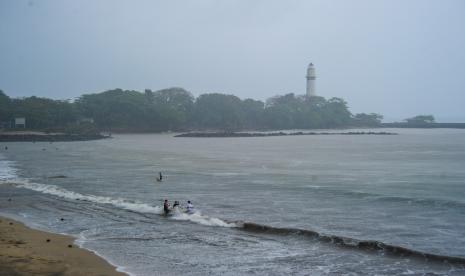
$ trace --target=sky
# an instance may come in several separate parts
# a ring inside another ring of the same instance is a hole
[[[420,114],[433,114],[439,122],[465,122],[465,0],[376,0],[300,0],[172,0],[168,1],[144,0],[0,0],[0,89],[11,97],[37,96],[58,99],[73,99],[87,93],[96,93],[115,88],[143,91],[147,89],[157,90],[170,87],[183,87],[195,96],[205,93],[222,93],[262,100],[287,93],[304,94],[306,87],[305,72],[310,61],[316,65],[316,94],[325,98],[340,97],[346,100],[352,113],[381,113],[387,121],[397,121]]]

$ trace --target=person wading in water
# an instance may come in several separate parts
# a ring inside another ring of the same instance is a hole
[[[169,208],[169,204],[167,199],[165,199],[164,202],[164,207],[163,205],[165,217],[167,214],[168,216],[169,210],[170,212]]]

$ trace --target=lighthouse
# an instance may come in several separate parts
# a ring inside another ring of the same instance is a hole
[[[311,63],[308,65],[306,78],[307,79],[306,94],[307,98],[308,97],[316,96],[315,89],[315,78],[316,80],[315,69],[313,63]]]

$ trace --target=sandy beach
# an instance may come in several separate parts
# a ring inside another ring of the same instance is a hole
[[[74,239],[68,236],[49,233],[31,229],[16,221],[6,218],[0,217],[0,275],[126,275],[115,270],[115,268],[103,259],[91,252],[80,248],[73,243]]]

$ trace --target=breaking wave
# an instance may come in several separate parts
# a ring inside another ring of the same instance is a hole
[[[211,217],[203,215],[198,211],[192,214],[182,213],[184,212],[175,211],[174,215],[171,218],[175,220],[188,221],[189,221],[203,225],[210,226],[232,227],[238,227],[238,224],[235,222],[229,222],[219,219],[220,218]]]
[[[0,154],[0,180],[3,181],[7,180],[14,179],[17,177],[17,169],[14,168],[14,163],[13,161],[5,160],[3,156],[3,155]]]
[[[199,224],[208,226],[229,227],[239,228],[244,231],[266,234],[279,235],[297,235],[332,244],[349,249],[373,252],[380,252],[388,255],[421,259],[436,262],[444,262],[454,264],[465,265],[465,258],[423,252],[399,246],[387,244],[379,241],[371,240],[361,240],[340,236],[322,234],[312,230],[293,228],[282,228],[241,221],[229,221],[209,216],[203,215],[198,211],[192,214],[188,214],[178,211],[174,211],[170,219],[182,221],[188,221]],[[76,200],[87,201],[102,204],[109,204],[122,209],[140,213],[147,213],[161,215],[163,214],[163,208],[159,206],[153,206],[142,202],[125,200],[127,199],[92,195],[87,195],[67,190],[54,185],[34,183],[22,179],[2,178],[0,183],[13,185],[19,188],[23,188],[71,200]],[[5,173],[2,175],[11,175]]]
[[[242,230],[252,232],[277,235],[298,235],[314,239],[323,242],[334,244],[334,245],[349,249],[373,252],[378,252],[393,256],[415,258],[435,262],[442,262],[460,265],[465,265],[465,258],[459,257],[435,254],[423,252],[399,246],[387,244],[379,241],[371,240],[360,240],[341,236],[331,235],[325,235],[311,230],[292,228],[281,228],[247,222],[244,222],[240,224]]]
[[[161,213],[162,209],[158,206],[152,206],[141,202],[133,201],[126,200],[122,198],[116,198],[101,196],[90,195],[86,195],[79,193],[67,190],[54,185],[43,184],[35,183],[30,182],[26,180],[15,180],[12,184],[19,188],[23,188],[39,192],[56,196],[67,199],[87,201],[97,203],[105,204],[109,204],[123,209],[132,211],[136,212],[149,213]]]
[[[277,235],[297,235],[328,243],[348,249],[372,252],[379,252],[384,254],[393,256],[415,258],[435,262],[443,262],[452,264],[465,265],[465,258],[459,257],[435,254],[429,253],[394,245],[387,244],[376,240],[362,240],[340,236],[332,235],[327,235],[306,229],[290,228],[282,228],[241,221],[229,221],[203,215],[198,211],[192,214],[188,214],[181,212],[174,212],[170,219],[182,221],[188,221],[206,226],[233,227],[238,228],[244,231],[266,234]],[[0,184],[7,184],[22,188],[71,200],[89,201],[95,203],[112,205],[119,208],[135,212],[161,215],[163,212],[163,208],[159,206],[154,206],[138,201],[132,201],[122,198],[115,198],[103,196],[89,195],[79,193],[67,190],[54,185],[34,183],[26,179],[21,179],[17,178],[17,171],[14,167],[14,162],[3,159],[0,154]],[[390,197],[380,198],[382,200],[409,200],[405,198]]]
[[[35,183],[21,179],[9,179],[9,180],[1,182],[10,184],[19,188],[23,188],[71,200],[76,200],[85,201],[102,204],[108,204],[123,209],[135,212],[162,215],[163,213],[163,208],[159,206],[154,206],[138,201],[132,201],[122,198],[115,198],[103,196],[87,195],[65,189],[54,185]],[[211,217],[203,215],[198,211],[192,214],[188,214],[180,212],[176,212],[169,218],[176,220],[182,220],[189,221],[203,225],[209,226],[232,227],[238,227],[234,222],[227,222],[218,218]]]

